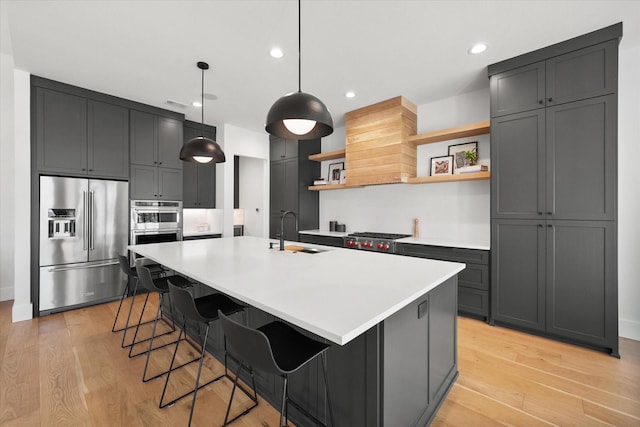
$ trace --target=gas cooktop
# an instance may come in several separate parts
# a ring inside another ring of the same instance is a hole
[[[345,237],[345,241],[344,246],[348,248],[380,252],[395,253],[396,247],[395,240],[411,236],[408,234],[383,233],[373,232],[354,232]]]

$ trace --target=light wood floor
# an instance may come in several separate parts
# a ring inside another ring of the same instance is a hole
[[[488,325],[478,320],[459,318],[459,377],[433,423],[434,426],[479,426],[500,425],[527,426],[547,425],[582,426],[598,425],[640,426],[640,342],[620,339],[620,360],[598,352]],[[129,359],[125,350],[120,348],[121,333],[115,334],[110,331],[117,304],[113,303],[61,313],[25,322],[11,323],[11,301],[0,303],[0,426],[165,426],[186,425],[190,402],[188,398],[160,411],[157,406],[164,381],[160,379],[142,384],[143,357]],[[221,424],[232,384],[226,379],[200,390],[193,426],[215,426]],[[258,407],[235,423],[236,427],[261,426],[278,426],[278,412],[262,400]],[[195,365],[189,371],[183,369],[167,392],[173,396],[193,385]],[[202,378],[212,378],[220,369],[220,365],[208,356]],[[169,352],[155,351],[151,368],[158,372]],[[233,411],[240,411],[249,404],[247,398],[239,400]],[[191,350],[180,357],[197,356]]]

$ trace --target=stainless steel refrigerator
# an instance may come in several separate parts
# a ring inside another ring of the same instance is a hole
[[[122,294],[126,281],[119,267],[117,254],[125,254],[128,241],[128,183],[119,181],[42,176],[40,182],[39,311],[44,314],[83,305],[88,305],[109,300]]]

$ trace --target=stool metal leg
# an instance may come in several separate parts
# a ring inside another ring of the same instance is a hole
[[[223,426],[224,427],[230,424],[239,418],[247,413],[258,405],[257,394],[255,382],[255,378],[253,373],[253,369],[244,365],[241,361],[237,374],[234,380],[234,384],[227,408],[224,421]],[[236,388],[238,388],[246,394],[254,403],[253,405],[231,419],[229,419],[229,415],[233,400]],[[249,395],[249,394],[238,382],[240,373],[243,368],[249,372],[252,380],[253,396]]]
[[[207,325],[203,342],[202,350],[197,374],[196,379],[192,402],[188,424],[190,427],[192,420],[193,414],[195,406],[197,394],[199,387],[199,382],[201,374],[203,362],[206,351],[206,344],[209,332],[210,326],[208,323]]]
[[[287,388],[288,379],[287,374],[283,376],[284,381],[282,398],[280,414],[280,420],[279,427],[283,427],[287,425],[288,425],[288,420],[286,415],[287,413],[287,404],[288,398],[287,393],[288,395]],[[283,419],[285,420],[286,424],[283,424]]]
[[[163,295],[159,293],[159,300],[158,307],[155,319],[153,321],[154,325],[151,337],[136,341],[140,326],[149,322],[142,322],[142,320],[148,299],[150,294],[147,292],[143,309],[140,314],[132,342],[129,346],[129,358],[136,357],[148,353],[144,351],[134,354],[133,349],[136,345],[147,341],[151,341],[155,338],[175,332],[175,323],[170,324],[162,317],[162,309]],[[156,336],[155,334],[156,326],[159,320],[165,321],[171,328],[170,330]],[[170,343],[156,348],[160,348],[172,344]]]
[[[112,332],[118,332],[124,330],[126,327],[117,329],[116,330],[116,326],[122,306],[123,302],[128,294],[129,292],[129,288],[130,278],[131,277],[127,276],[127,282],[124,289],[122,296],[120,300],[119,305],[114,321],[112,328]]]

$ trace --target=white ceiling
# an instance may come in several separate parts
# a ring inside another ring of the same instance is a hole
[[[218,100],[205,100],[205,122],[216,125],[227,123],[262,132],[266,113],[277,98],[297,89],[297,0],[102,1],[1,0],[3,23],[9,22],[9,32],[2,30],[2,52],[14,56],[15,67],[37,75],[186,114],[186,118],[200,122],[200,109],[191,106],[191,102],[200,98],[201,75],[195,63],[203,59],[212,67],[205,75],[205,93],[215,94]],[[421,104],[488,86],[485,66],[623,21],[622,48],[640,45],[640,1],[464,1],[302,0],[302,90],[321,98],[332,113],[336,126],[343,125],[345,112],[399,95]],[[482,55],[470,56],[466,50],[479,40],[489,44],[489,49]],[[286,53],[280,61],[269,57],[269,49],[278,44]],[[164,102],[170,99],[190,105],[185,108],[171,107]],[[346,90],[354,90],[358,96],[350,100],[344,97]]]

